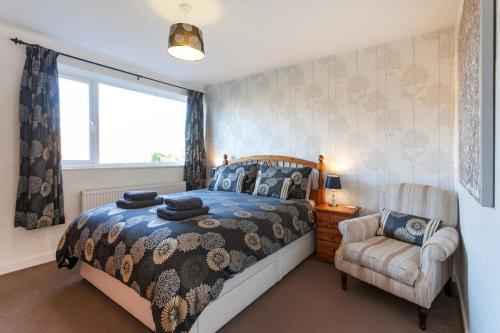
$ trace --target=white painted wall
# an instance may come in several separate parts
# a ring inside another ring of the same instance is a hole
[[[499,286],[500,264],[500,242],[498,238],[500,233],[500,118],[498,110],[500,109],[500,60],[499,56],[500,48],[500,9],[496,8],[496,15],[497,24],[496,39],[496,107],[496,114],[495,127],[496,131],[495,148],[496,165],[495,170],[495,196],[496,208],[486,208],[479,205],[476,201],[458,182],[458,170],[456,170],[456,188],[459,197],[460,213],[460,225],[462,240],[461,252],[456,263],[456,274],[462,297],[462,305],[466,324],[472,333],[479,333],[500,332],[500,290]]]
[[[50,48],[148,76],[151,76],[177,84],[186,85],[145,71],[131,65],[97,55],[54,40],[45,36],[0,24],[0,152],[0,274],[49,261],[54,259],[54,253],[59,239],[67,225],[63,225],[30,231],[14,227],[14,215],[18,176],[19,133],[18,120],[18,105],[20,80],[25,58],[25,48],[12,43],[9,38],[18,37],[28,42],[37,43]],[[80,190],[87,189],[142,184],[182,181],[183,171],[181,167],[171,168],[100,169],[84,170],[64,170],[63,175],[66,219],[68,224],[80,211]],[[117,78],[137,82],[136,79],[110,71],[84,66],[76,62],[65,61],[61,56],[59,60],[71,65],[78,65],[85,69],[99,70],[99,73],[112,75]],[[144,83],[153,87],[165,89],[165,86],[144,81]],[[203,90],[200,86],[188,85],[189,88]]]

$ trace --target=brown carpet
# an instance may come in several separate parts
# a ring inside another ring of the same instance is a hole
[[[352,278],[348,278],[348,291],[344,292],[340,287],[340,274],[331,265],[320,262],[311,257],[298,267],[220,330],[225,333],[266,332],[422,332],[418,329],[416,305],[412,304]],[[54,262],[5,275],[0,277],[0,332],[49,332],[53,333],[66,332],[148,332],[148,329],[78,275],[78,270],[57,269]],[[457,295],[450,299],[442,294],[437,297],[429,313],[427,332],[462,332]]]

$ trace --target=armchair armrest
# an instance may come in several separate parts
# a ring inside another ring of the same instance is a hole
[[[446,261],[455,251],[458,245],[459,241],[459,235],[455,228],[448,226],[439,230],[423,244],[421,251],[421,255],[422,259],[426,259],[434,261]]]
[[[343,236],[342,244],[362,241],[369,238],[374,237],[379,226],[381,214],[373,214],[343,221],[339,225],[339,229]]]

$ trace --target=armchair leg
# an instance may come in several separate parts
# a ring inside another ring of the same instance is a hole
[[[453,289],[452,282],[452,278],[450,277],[448,281],[446,283],[444,288],[445,294],[446,296],[451,297],[453,296]]]
[[[418,307],[419,321],[419,326],[421,330],[426,330],[427,312],[429,311],[425,308],[420,306]]]
[[[345,272],[341,272],[342,289],[345,290],[347,290],[347,274]]]

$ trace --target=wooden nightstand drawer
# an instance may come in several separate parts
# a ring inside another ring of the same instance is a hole
[[[316,255],[319,260],[333,263],[336,250],[339,248],[342,241],[342,235],[339,230],[338,225],[342,221],[359,216],[360,207],[348,207],[343,205],[333,206],[326,204],[321,204],[315,207],[317,225],[316,232]]]
[[[318,253],[321,253],[330,255],[334,255],[336,250],[339,248],[340,244],[322,240],[317,240],[317,247],[316,249]]]
[[[339,230],[333,229],[332,228],[318,227],[317,230],[317,237],[319,240],[323,240],[332,242],[337,243],[341,243],[342,239],[342,235]]]
[[[332,228],[338,230],[338,223],[341,221],[338,221],[330,219],[317,219],[317,223],[318,227]]]
[[[337,223],[349,218],[349,217],[338,214],[334,214],[322,213],[317,212],[316,215],[318,222],[332,222]]]

